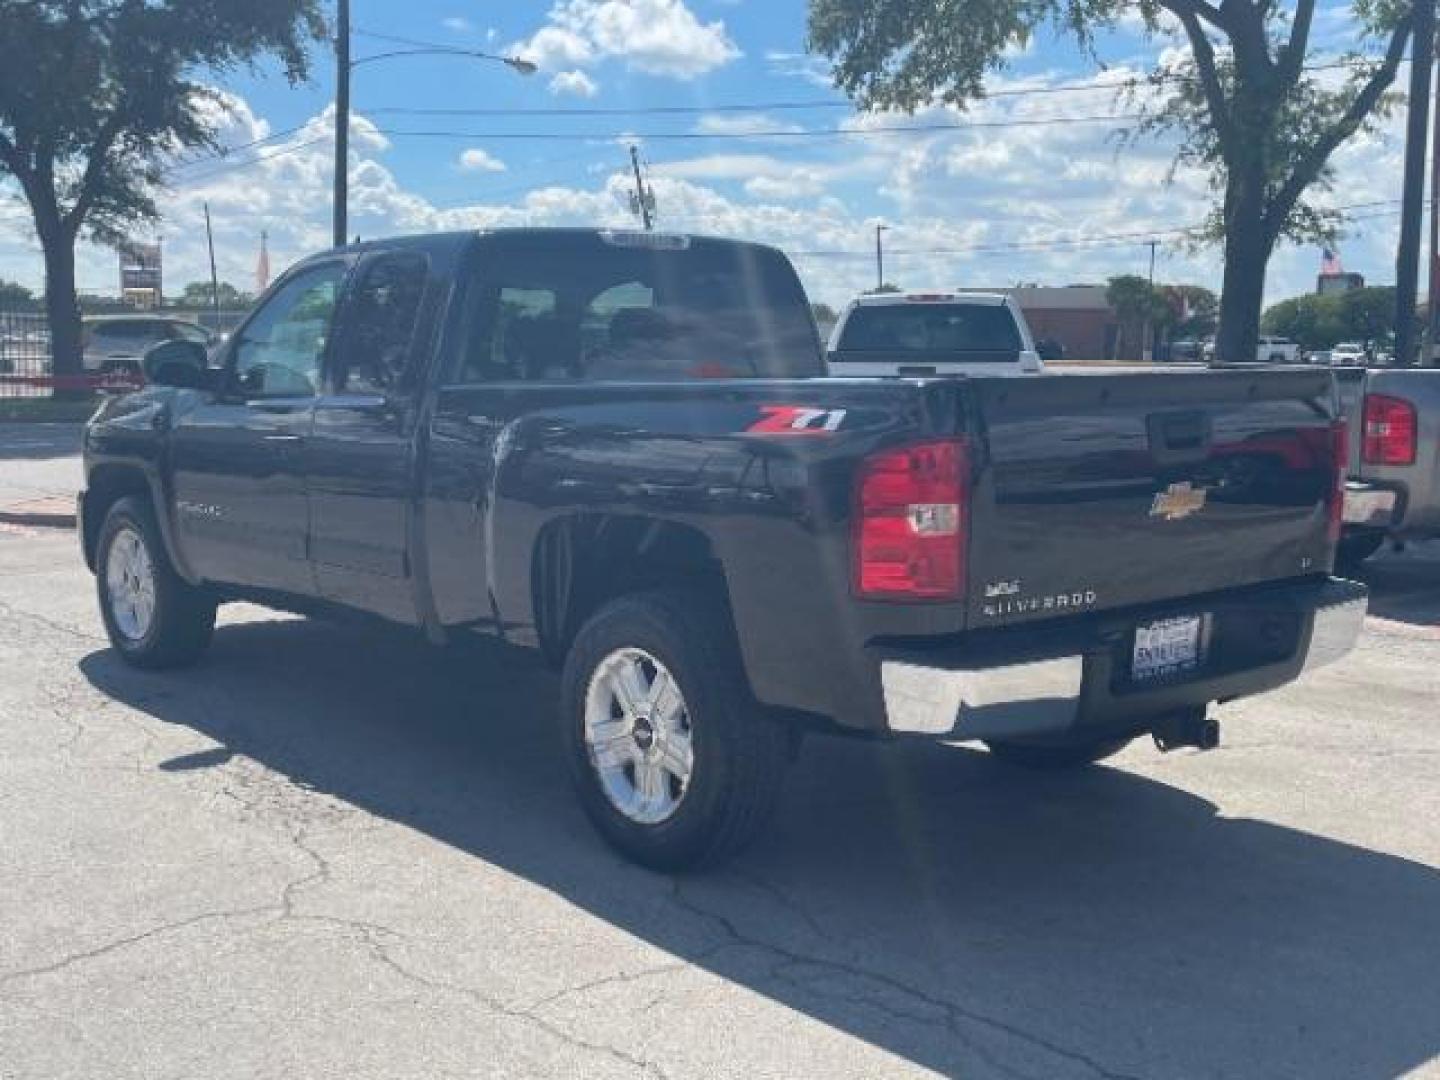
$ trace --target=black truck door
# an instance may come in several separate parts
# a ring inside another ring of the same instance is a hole
[[[178,417],[172,433],[177,534],[182,553],[194,572],[205,579],[305,596],[316,592],[307,553],[308,511],[304,471],[304,447],[310,431],[323,363],[346,263],[338,259],[301,268],[278,286],[237,333],[229,349],[222,389],[210,400]]]
[[[325,391],[317,403],[313,428],[305,453],[311,520],[311,556],[321,597],[409,624],[419,622],[407,549],[411,502],[415,485],[415,437],[422,371],[432,335],[417,331],[426,297],[428,264],[424,254],[391,251],[368,257],[359,267],[347,298],[336,345],[330,354]]]

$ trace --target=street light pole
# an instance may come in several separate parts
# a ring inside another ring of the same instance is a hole
[[[336,43],[337,73],[333,209],[333,245],[341,248],[347,243],[348,181],[348,134],[350,110],[350,82],[352,65],[350,58],[350,0],[337,0],[337,39]]]
[[[474,50],[414,42],[412,47],[351,59],[350,48],[351,33],[349,0],[337,0],[337,81],[335,119],[335,134],[333,243],[338,248],[347,243],[348,171],[348,142],[350,111],[350,81],[353,68],[366,63],[407,56],[457,56],[498,62],[523,75],[533,75],[538,68],[534,62],[515,56],[501,56]],[[370,34],[385,39],[408,43],[409,39]]]

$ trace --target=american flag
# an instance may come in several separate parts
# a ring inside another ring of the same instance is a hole
[[[1322,249],[1322,258],[1320,270],[1321,275],[1339,275],[1344,272],[1338,252],[1327,246]]]

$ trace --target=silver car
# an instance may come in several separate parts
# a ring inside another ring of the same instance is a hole
[[[86,318],[83,322],[83,363],[87,371],[103,373],[140,373],[142,357],[151,348],[166,341],[187,340],[209,347],[217,340],[212,333],[196,323],[178,318],[154,315],[118,315]]]

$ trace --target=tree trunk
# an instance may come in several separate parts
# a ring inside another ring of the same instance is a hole
[[[1258,175],[1233,178],[1227,189],[1226,224],[1227,240],[1224,255],[1224,268],[1215,353],[1218,362],[1252,362],[1256,360],[1267,263],[1275,243],[1266,226],[1263,182]]]
[[[45,301],[49,327],[54,376],[73,380],[84,373],[82,354],[82,328],[75,283],[75,259],[73,238],[57,223],[48,223],[37,230],[44,251],[45,271]],[[55,391],[56,398],[84,397],[88,393],[77,384],[66,385],[62,383]]]

